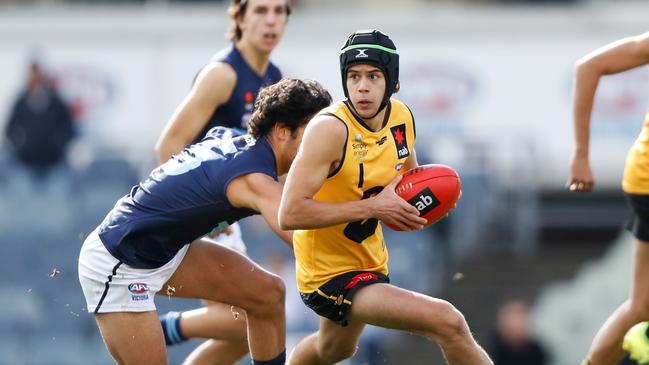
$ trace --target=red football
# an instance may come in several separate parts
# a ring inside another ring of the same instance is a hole
[[[461,194],[461,182],[459,176],[455,170],[448,166],[440,164],[430,164],[420,166],[407,171],[395,189],[397,194],[419,210],[421,216],[428,220],[427,226],[431,225],[449,213],[454,207]],[[398,227],[386,224],[391,229],[399,231]]]

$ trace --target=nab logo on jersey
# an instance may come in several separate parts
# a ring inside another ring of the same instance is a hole
[[[440,202],[436,196],[432,192],[428,187],[427,187],[414,197],[408,201],[409,203],[417,208],[420,213],[420,217],[426,214],[436,207],[440,205]]]
[[[394,139],[397,152],[398,159],[407,158],[410,154],[407,143],[406,134],[406,124],[401,124],[390,128],[392,135]]]

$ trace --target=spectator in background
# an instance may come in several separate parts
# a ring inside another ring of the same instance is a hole
[[[491,345],[490,353],[495,365],[544,365],[548,364],[548,357],[546,351],[542,346],[531,334],[529,330],[529,306],[527,302],[520,300],[510,300],[502,305],[498,311],[497,322],[497,327]]]
[[[72,117],[68,108],[51,83],[38,62],[33,61],[30,66],[25,90],[21,92],[11,111],[5,132],[13,158],[31,170],[39,181],[54,167],[65,162],[66,150],[69,143],[73,138],[75,134]]]

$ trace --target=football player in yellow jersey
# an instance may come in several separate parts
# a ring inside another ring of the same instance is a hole
[[[414,120],[408,108],[390,96],[398,89],[398,74],[399,60],[394,43],[384,33],[369,30],[356,32],[349,37],[340,54],[340,60],[343,88],[347,99],[321,111],[310,123],[283,192],[279,218],[282,229],[296,229],[293,240],[296,258],[298,287],[305,304],[321,316],[319,331],[307,337],[297,344],[288,361],[291,365],[333,364],[354,355],[364,324],[369,324],[416,333],[438,343],[441,347],[449,364],[460,365],[493,364],[475,341],[462,314],[448,302],[389,285],[388,254],[379,220],[407,230],[421,229],[426,222],[415,209],[393,191],[403,171],[418,165],[414,145]]]
[[[633,285],[629,298],[612,314],[600,329],[594,339],[584,364],[597,365],[615,365],[623,356],[623,338],[628,330],[638,322],[649,320],[649,153],[649,115],[648,113],[639,136],[628,153],[622,185],[623,190],[634,215],[628,226],[635,238]],[[577,62],[573,106],[573,111],[576,146],[572,161],[567,188],[572,191],[587,192],[593,190],[594,180],[589,161],[589,137],[590,123],[595,93],[601,76],[625,71],[649,63],[649,33],[619,40],[589,54]],[[649,362],[649,343],[645,331],[634,331],[624,341],[625,346],[632,356],[644,364]]]

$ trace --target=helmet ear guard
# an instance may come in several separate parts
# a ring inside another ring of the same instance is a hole
[[[386,80],[386,88],[379,112],[388,104],[392,94],[398,90],[399,76],[399,56],[396,50],[396,46],[388,36],[377,30],[361,30],[353,33],[349,37],[342,48],[340,54],[340,66],[344,95],[349,100],[349,95],[346,84],[347,72],[350,67],[356,64],[369,64],[378,67],[383,73]]]

